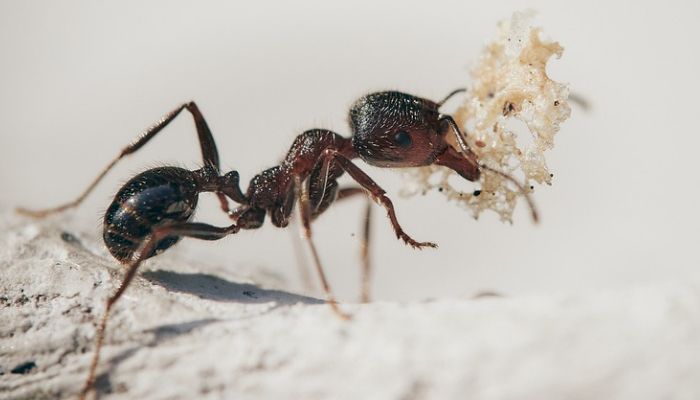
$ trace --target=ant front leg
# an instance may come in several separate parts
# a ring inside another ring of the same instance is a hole
[[[218,175],[219,171],[219,155],[211,132],[203,116],[194,102],[188,102],[178,107],[165,115],[157,122],[145,130],[133,141],[128,145],[107,165],[81,194],[74,200],[57,207],[39,210],[31,210],[24,208],[18,208],[17,212],[35,218],[41,218],[76,207],[84,200],[115,165],[124,157],[137,151],[153,138],[185,109],[190,112],[194,120],[205,166],[210,166]],[[229,214],[228,203],[223,194],[217,192],[223,210]]]
[[[385,208],[396,235],[407,244],[414,248],[420,249],[424,247],[429,247],[436,248],[437,244],[430,242],[418,242],[404,232],[397,219],[392,201],[386,196],[386,192],[364,172],[346,157],[334,149],[326,149],[321,156],[325,165],[328,165],[333,160],[358,183],[367,191],[370,197]],[[328,168],[324,166],[324,169]]]
[[[127,265],[127,270],[117,290],[107,299],[104,313],[98,326],[95,339],[95,348],[87,379],[80,395],[80,400],[84,400],[95,382],[95,375],[99,360],[110,312],[112,308],[128,287],[132,281],[138,268],[144,259],[143,255],[151,254],[155,246],[161,241],[170,236],[181,236],[195,238],[203,240],[217,240],[239,231],[239,227],[235,224],[227,227],[218,227],[202,223],[176,223],[155,229],[143,242],[139,248],[134,253]]]
[[[322,287],[326,296],[326,301],[331,307],[334,312],[341,318],[348,321],[352,316],[341,311],[334,296],[327,280],[316,248],[312,238],[311,223],[311,209],[309,197],[309,182],[302,182],[302,180],[297,174],[294,178],[294,191],[299,203],[299,213],[303,236],[307,244],[312,255],[317,272],[321,281]]]

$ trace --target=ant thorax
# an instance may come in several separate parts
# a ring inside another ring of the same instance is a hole
[[[466,94],[466,100],[453,115],[465,135],[468,145],[477,156],[481,164],[508,174],[525,183],[525,188],[531,191],[534,183],[551,185],[552,175],[547,166],[543,152],[553,147],[554,136],[571,111],[567,101],[569,94],[568,85],[554,81],[546,74],[546,65],[552,56],[560,57],[563,49],[558,43],[541,39],[541,30],[531,25],[532,13],[514,13],[511,20],[500,24],[499,36],[485,48],[479,62],[472,71],[472,83]],[[407,184],[401,194],[409,196],[435,189],[469,209],[476,218],[486,209],[494,210],[503,221],[511,221],[514,208],[520,195],[520,191],[500,175],[484,171],[475,185],[456,178],[453,170],[436,165],[407,170]],[[450,144],[458,150],[457,144],[452,140]],[[519,135],[515,128],[522,128]]]

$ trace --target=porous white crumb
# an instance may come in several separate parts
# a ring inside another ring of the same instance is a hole
[[[486,47],[472,73],[472,82],[468,90],[466,102],[455,112],[455,118],[465,133],[468,145],[477,155],[481,163],[509,174],[523,182],[527,191],[534,182],[551,184],[551,176],[543,153],[553,147],[555,134],[559,131],[560,124],[569,117],[571,111],[567,101],[569,92],[566,84],[555,82],[546,74],[546,66],[552,56],[560,57],[563,49],[558,43],[542,39],[541,29],[532,26],[533,13],[529,12],[514,13],[510,21],[500,23],[498,37]],[[475,190],[466,191],[453,170],[439,166],[429,166],[407,170],[407,184],[401,194],[411,195],[437,188],[450,199],[455,200],[470,209],[476,218],[486,209],[495,210],[503,221],[510,221],[518,199],[521,195],[519,190],[501,176],[484,170]],[[528,141],[518,137],[512,126],[512,120],[524,124],[532,138]]]

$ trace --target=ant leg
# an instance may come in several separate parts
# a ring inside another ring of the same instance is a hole
[[[367,191],[370,197],[386,209],[393,228],[398,238],[414,248],[420,249],[424,247],[429,247],[436,248],[437,244],[430,242],[418,242],[405,233],[401,227],[397,219],[392,201],[386,196],[386,192],[377,184],[364,172],[343,155],[334,149],[326,149],[321,156],[325,158],[324,162],[328,163],[333,160],[358,183]]]
[[[312,293],[314,288],[309,271],[308,260],[302,249],[301,239],[298,232],[292,230],[287,231],[291,234],[292,246],[296,262],[300,282],[305,292]],[[295,229],[298,223],[297,218],[292,218],[289,225],[293,225]]]
[[[194,102],[189,102],[181,105],[164,116],[157,122],[145,130],[133,141],[122,150],[117,157],[112,160],[98,175],[90,184],[75,200],[53,208],[38,210],[31,210],[24,208],[18,208],[16,211],[21,214],[36,218],[43,218],[49,215],[67,210],[78,206],[117,163],[122,158],[137,151],[154,137],[186,108],[192,115],[195,123],[202,154],[205,166],[210,166],[219,174],[219,157],[215,142],[208,126],[203,116]]]
[[[294,191],[296,196],[299,201],[299,213],[303,236],[311,252],[317,272],[321,281],[322,287],[326,296],[326,301],[331,307],[334,312],[341,318],[348,321],[352,316],[341,311],[333,294],[322,267],[318,253],[312,239],[311,224],[311,211],[310,207],[308,181],[305,184],[297,174],[294,178]]]
[[[231,218],[233,212],[230,208],[228,201],[224,193],[220,192],[216,192],[217,198],[219,199],[221,210],[225,213]]]
[[[362,268],[361,289],[360,302],[365,303],[370,303],[370,297],[371,264],[369,255],[370,245],[371,223],[371,214],[372,206],[371,201],[367,198],[363,223],[363,228],[360,246],[360,259]],[[368,195],[364,189],[357,187],[343,188],[338,191],[337,200],[345,199],[357,195]]]
[[[89,371],[88,376],[79,398],[84,400],[95,382],[95,375],[105,334],[106,327],[111,309],[128,287],[132,281],[138,268],[143,260],[141,254],[150,254],[157,243],[169,236],[183,236],[206,240],[217,240],[229,235],[237,233],[240,228],[236,225],[231,225],[227,227],[218,227],[202,223],[180,223],[160,227],[153,231],[144,241],[132,257],[127,266],[127,270],[117,290],[107,299],[104,313],[97,328],[95,342],[95,348]]]

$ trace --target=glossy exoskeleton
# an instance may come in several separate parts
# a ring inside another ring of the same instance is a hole
[[[176,167],[161,167],[148,170],[129,180],[116,195],[105,215],[103,236],[106,245],[112,255],[128,267],[119,287],[109,299],[96,336],[96,347],[89,373],[81,398],[85,396],[93,385],[109,312],[128,286],[142,261],[170,247],[183,237],[216,240],[243,230],[260,228],[267,216],[276,227],[286,227],[297,204],[303,231],[328,302],[337,315],[348,318],[339,308],[324,275],[322,267],[311,237],[310,223],[336,200],[357,195],[365,195],[385,209],[397,237],[414,248],[437,247],[433,243],[416,241],[403,230],[398,221],[391,201],[383,189],[351,160],[359,158],[370,165],[389,168],[415,167],[435,164],[450,168],[469,181],[476,181],[484,169],[500,174],[518,185],[536,215],[528,196],[519,184],[507,175],[479,164],[477,157],[470,149],[453,118],[439,110],[443,103],[461,90],[455,90],[439,103],[396,91],[373,93],[359,99],[350,109],[349,122],[353,136],[346,138],[326,129],[311,129],[297,136],[283,161],[253,177],[244,194],[239,185],[239,174],[235,171],[221,174],[216,145],[205,120],[194,102],[184,104],[167,114],[122,151],[75,201],[52,209],[37,211],[19,210],[25,214],[41,217],[78,205],[114,165],[118,160],[142,147],[184,110],[190,111],[194,119],[204,162],[203,168],[193,171]],[[220,227],[191,220],[197,205],[198,194],[211,191],[218,196],[222,208],[234,222],[230,226]],[[369,228],[365,224],[365,243],[363,247],[364,283],[368,281],[367,239]],[[346,172],[359,186],[340,188],[337,179]],[[457,149],[448,143],[447,134],[458,144]],[[233,209],[229,209],[229,199],[239,205]],[[362,289],[366,300],[367,286]]]

